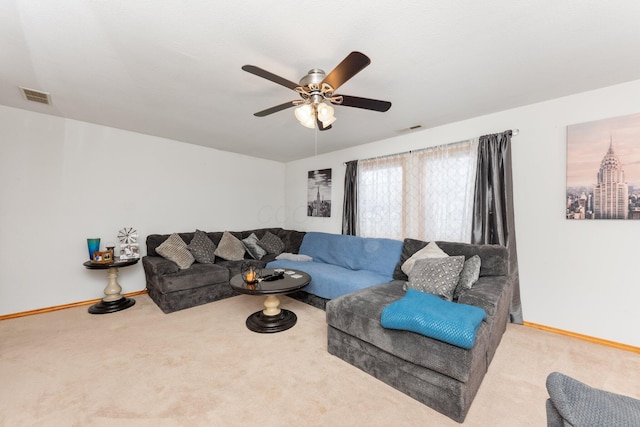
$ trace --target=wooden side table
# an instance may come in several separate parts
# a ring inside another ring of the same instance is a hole
[[[88,312],[92,314],[105,314],[120,311],[135,305],[135,300],[131,298],[126,297],[121,294],[122,289],[117,280],[118,272],[118,268],[130,266],[138,263],[139,259],[133,259],[122,260],[116,259],[113,263],[104,264],[94,263],[91,261],[84,262],[83,265],[88,269],[108,270],[108,283],[104,291],[105,297],[99,302],[89,307]]]

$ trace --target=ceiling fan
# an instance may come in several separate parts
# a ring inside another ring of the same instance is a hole
[[[336,90],[343,84],[369,65],[371,61],[368,57],[360,52],[353,51],[328,74],[317,68],[312,69],[297,83],[288,80],[263,69],[252,65],[241,66],[243,70],[281,85],[297,92],[301,99],[291,101],[254,113],[258,117],[263,117],[294,106],[298,106],[295,111],[295,115],[302,125],[311,128],[317,128],[322,131],[330,129],[332,123],[336,120],[332,104],[383,112],[387,111],[391,106],[391,102],[359,97],[335,94]]]

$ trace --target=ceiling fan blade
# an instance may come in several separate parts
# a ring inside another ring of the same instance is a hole
[[[343,98],[341,103],[335,103],[338,105],[360,108],[374,111],[385,112],[391,108],[391,102],[359,97],[344,95],[339,95]]]
[[[242,66],[243,70],[258,76],[276,83],[286,87],[290,89],[295,90],[299,85],[299,84],[283,78],[263,69],[252,65],[246,65]]]
[[[254,116],[261,117],[263,117],[283,110],[294,106],[295,105],[294,101],[290,101],[267,109],[254,113]]]
[[[335,90],[371,63],[370,59],[365,55],[360,52],[353,51],[324,78],[323,83],[327,83]]]

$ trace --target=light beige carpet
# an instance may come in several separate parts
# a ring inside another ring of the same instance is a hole
[[[104,315],[88,315],[86,306],[0,322],[0,426],[433,426],[455,426],[460,425],[326,352],[325,312],[284,296],[282,305],[298,315],[298,324],[288,331],[274,334],[257,334],[247,330],[244,323],[247,316],[261,308],[262,298],[243,295],[167,315],[162,313],[146,295],[136,296],[136,305],[125,311]],[[640,355],[521,326],[510,325],[465,421],[464,426],[545,426],[546,375],[555,370],[569,374],[591,385],[640,398]]]

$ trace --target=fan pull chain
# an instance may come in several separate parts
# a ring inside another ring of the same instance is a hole
[[[317,143],[318,133],[318,129],[317,124],[314,128],[315,146],[315,152],[314,156],[318,157],[317,156]]]

